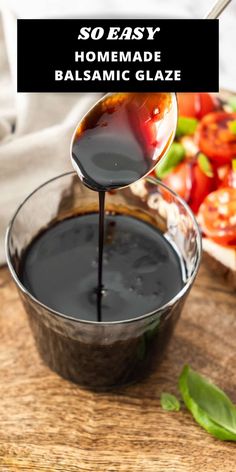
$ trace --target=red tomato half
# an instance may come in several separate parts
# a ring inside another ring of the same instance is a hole
[[[219,103],[217,99],[211,95],[207,93],[178,93],[177,97],[179,112],[180,116],[190,117],[200,119],[207,114],[219,109]]]
[[[208,177],[201,169],[196,162],[193,167],[192,184],[192,188],[190,196],[188,203],[194,213],[197,213],[201,204],[207,195],[211,192],[216,189],[216,182],[215,177]]]
[[[199,222],[205,235],[221,245],[236,246],[236,189],[227,187],[229,188],[220,189],[211,193],[206,197],[199,210]]]
[[[190,206],[194,213],[197,213],[200,205],[208,194],[213,191],[216,187],[215,177],[209,177],[203,172],[199,166],[197,161],[193,162],[185,160],[187,161],[182,162],[172,171],[163,179],[163,182],[184,199]]]
[[[232,158],[236,157],[236,134],[229,129],[229,123],[236,120],[236,113],[216,112],[205,116],[200,123],[198,129],[198,143],[200,150],[216,163],[222,165],[230,162]]]
[[[192,178],[191,163],[184,161],[178,165],[162,180],[170,189],[174,191],[181,197],[188,202],[192,187]]]

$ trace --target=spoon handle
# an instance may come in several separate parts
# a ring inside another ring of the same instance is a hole
[[[232,0],[217,0],[211,8],[209,12],[205,15],[204,19],[214,19],[218,18],[227,6]]]

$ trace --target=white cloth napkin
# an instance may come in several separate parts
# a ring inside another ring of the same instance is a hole
[[[14,88],[12,84],[15,80],[15,63],[12,37],[15,33],[15,19],[8,13],[4,18],[5,35],[3,32],[3,19],[0,17],[0,200],[0,264],[5,262],[4,238],[7,225],[19,205],[29,193],[42,183],[59,174],[72,169],[69,152],[72,134],[76,125],[83,115],[101,95],[95,94],[21,94],[13,93]]]

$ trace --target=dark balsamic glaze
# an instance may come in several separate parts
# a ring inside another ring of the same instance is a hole
[[[104,231],[105,209],[105,192],[101,191],[99,193],[99,235],[98,252],[99,250],[98,257],[98,273],[97,296],[97,321],[101,321],[102,319],[102,299],[104,287],[103,286],[103,262],[104,240]]]
[[[99,191],[99,253],[97,295],[97,320],[102,321],[102,299],[104,291],[102,276],[103,265],[104,221],[105,191],[124,187],[138,180],[150,172],[165,153],[171,142],[174,134],[177,116],[175,103],[172,95],[167,93],[119,93],[105,95],[85,116],[76,130],[72,144],[72,159],[73,165],[83,183],[93,190]]]
[[[99,217],[97,212],[74,217],[58,222],[39,235],[29,246],[24,258],[20,278],[24,285],[32,295],[47,306],[66,315],[90,321],[119,321],[135,318],[155,310],[166,303],[181,290],[183,284],[179,258],[171,245],[157,229],[148,223],[133,217],[120,214],[106,214],[104,229],[104,247],[97,253],[97,232]],[[97,295],[97,284],[102,294],[100,300]],[[103,274],[99,271],[103,269]]]

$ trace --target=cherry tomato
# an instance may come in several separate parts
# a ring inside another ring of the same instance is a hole
[[[211,95],[207,93],[179,93],[177,95],[179,114],[181,116],[190,117],[200,119],[207,114],[219,109],[219,103],[217,99]]]
[[[192,178],[191,165],[188,161],[184,161],[177,165],[162,181],[169,187],[185,200],[188,201],[190,196],[192,185]]]
[[[236,189],[227,187],[228,188],[223,188],[211,193],[206,197],[199,210],[199,222],[205,235],[221,245],[236,246]]]
[[[197,161],[189,161],[185,160],[187,161],[182,162],[169,174],[163,179],[163,182],[182,197],[190,206],[194,213],[197,213],[200,205],[203,201],[206,196],[216,188],[216,184],[215,177],[208,177],[201,169]]]
[[[232,166],[227,166],[227,168],[223,179],[221,183],[220,187],[223,188],[227,187],[236,188],[236,169],[232,168]]]
[[[236,120],[236,113],[216,112],[207,115],[202,119],[199,125],[197,134],[198,138],[198,143],[200,150],[216,163],[222,165],[230,162],[232,158],[236,157],[236,134],[231,131],[229,127],[229,123]]]
[[[207,195],[211,192],[216,189],[216,182],[215,177],[210,177],[205,174],[201,169],[197,162],[193,165],[192,178],[192,187],[188,203],[194,213],[197,213],[201,204]]]

